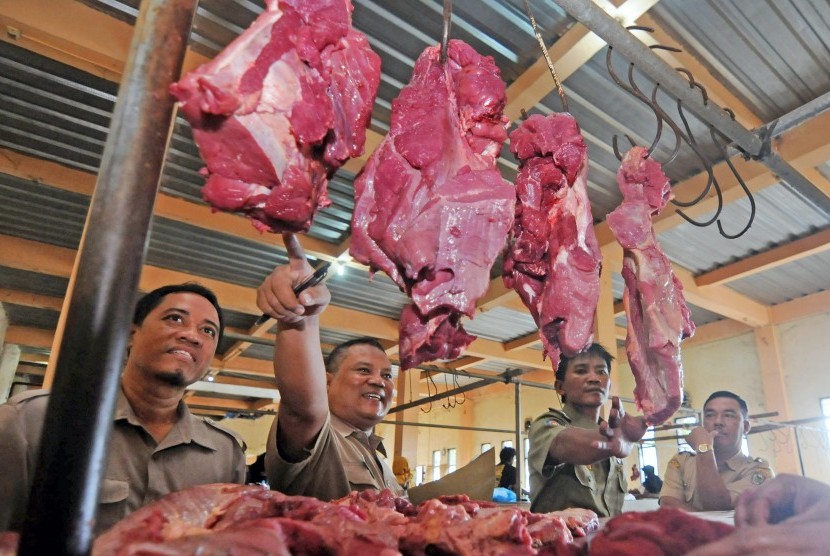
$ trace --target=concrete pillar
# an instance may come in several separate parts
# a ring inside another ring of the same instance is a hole
[[[614,243],[602,247],[603,266],[600,278],[600,293],[595,318],[595,341],[601,344],[613,355],[617,355],[616,328],[614,316],[614,301],[611,276],[613,271],[617,271],[621,268],[622,250],[618,244]],[[611,376],[611,386],[610,391],[611,395],[620,395],[620,362],[615,359],[610,370]]]
[[[418,427],[413,426],[397,425],[395,429],[395,437],[394,456],[401,456],[406,457],[413,472],[416,464],[418,453]],[[397,379],[397,406],[419,399],[420,372],[417,368],[406,371],[399,371]],[[396,421],[405,422],[419,422],[419,408],[415,407],[394,414]]]
[[[771,325],[754,329],[756,349],[759,359],[760,373],[762,381],[767,411],[775,411],[779,413],[778,420],[785,421],[792,419],[791,414],[781,355],[780,342],[776,328]],[[792,443],[792,449],[786,450],[777,450],[774,465],[776,473],[788,473],[801,474],[801,466],[798,460],[798,452],[795,447],[795,440],[794,433],[790,431],[788,440]]]

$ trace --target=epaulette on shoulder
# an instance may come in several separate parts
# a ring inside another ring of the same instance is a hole
[[[12,397],[9,401],[19,404],[23,402],[50,395],[50,390],[40,389],[34,389],[23,392]]]

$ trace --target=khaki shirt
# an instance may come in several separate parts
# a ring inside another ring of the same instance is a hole
[[[664,476],[664,481],[660,496],[670,496],[690,505],[697,511],[705,510],[698,496],[697,489],[697,472],[695,462],[696,454],[689,452],[680,452],[671,458]],[[719,471],[720,476],[730,493],[733,507],[739,495],[745,490],[761,485],[768,479],[772,478],[774,474],[767,461],[762,458],[752,458],[739,452],[727,461]]]
[[[99,534],[133,511],[166,494],[196,485],[227,482],[244,483],[246,470],[243,443],[235,434],[205,419],[193,416],[182,401],[179,405],[179,420],[161,443],[157,443],[139,422],[123,392],[119,389],[111,438],[108,448],[108,459],[99,497],[99,505],[95,533]],[[0,478],[0,530],[19,530],[24,516],[29,489],[34,471],[42,428],[49,397],[47,390],[27,391],[10,399],[7,404],[0,406],[0,458],[3,468]],[[65,433],[72,435],[71,425],[67,425]]]
[[[530,450],[528,459],[530,470],[531,512],[547,512],[573,507],[591,509],[600,516],[610,517],[620,513],[627,488],[627,482],[621,459],[614,457],[589,465],[579,465],[551,462],[548,456],[550,446],[556,436],[569,427],[575,427],[598,430],[598,423],[584,417],[572,406],[566,403],[562,411],[550,409],[532,424],[529,432]]]
[[[342,498],[352,491],[389,488],[396,496],[405,496],[382,452],[382,438],[373,434],[367,437],[366,433],[352,427],[330,413],[313,445],[305,450],[305,456],[298,462],[286,462],[277,451],[277,429],[278,417],[274,420],[267,443],[265,466],[271,488],[289,495],[311,496],[326,501]]]

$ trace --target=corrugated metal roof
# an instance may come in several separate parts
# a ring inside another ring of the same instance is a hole
[[[4,207],[0,212],[0,233],[67,248],[77,249],[84,226],[89,200],[87,196],[61,190],[28,180],[22,180],[0,172],[0,204]]]
[[[716,0],[662,0],[651,10],[656,20],[666,25],[687,49],[695,52],[719,82],[726,84],[765,121],[771,121],[830,90],[830,4],[823,1],[736,0],[731,2]]]
[[[804,296],[826,290],[830,284],[830,252],[826,251],[819,254],[771,269],[761,273],[728,283],[731,288],[763,303],[774,305]]]
[[[60,298],[65,296],[68,285],[69,279],[45,274],[37,272],[18,269],[4,266],[0,266],[0,283],[4,288]]]
[[[658,240],[672,260],[696,274],[701,273],[810,234],[830,223],[829,218],[782,187],[769,187],[755,194],[756,211],[755,220],[747,233],[737,239],[726,239],[719,234],[715,226],[701,228],[685,223],[658,235]],[[749,201],[744,199],[724,205],[720,218],[725,229],[731,233],[736,233],[745,226],[750,216]],[[715,213],[710,212],[700,219],[707,220]]]
[[[47,329],[56,329],[58,320],[59,313],[52,310],[25,306],[7,302],[3,304],[10,325],[15,326],[15,325]]]
[[[529,313],[523,313],[502,307],[496,307],[488,311],[478,312],[472,320],[464,319],[463,326],[469,333],[486,339],[498,341],[506,341],[514,339],[539,330]]]

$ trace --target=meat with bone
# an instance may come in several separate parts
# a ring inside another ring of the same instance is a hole
[[[496,160],[505,138],[508,119],[502,114],[505,103],[505,87],[493,59],[479,55],[463,41],[449,40],[446,63],[439,61],[439,46],[427,48],[416,61],[411,81],[393,102],[390,131],[355,182],[355,204],[350,252],[355,259],[370,266],[372,271],[384,270],[414,302],[401,316],[400,355],[403,369],[434,358],[455,358],[475,338],[464,331],[460,321],[462,315],[473,316],[475,301],[485,293],[489,284],[489,270],[502,249],[512,218],[515,191],[496,170]]]
[[[249,216],[260,231],[307,231],[316,210],[328,206],[327,179],[349,158],[361,155],[380,77],[380,59],[371,49],[365,36],[351,28],[352,5],[349,0],[266,0],[267,8],[252,25],[213,60],[191,72],[171,86],[171,92],[179,101],[182,114],[190,123],[206,168],[201,171],[208,178],[201,194],[215,209],[242,212]]]
[[[92,556],[109,555],[268,553],[273,554],[485,554],[555,554],[574,540],[564,517],[557,512],[534,514],[515,508],[500,507],[490,502],[472,502],[465,496],[442,497],[414,506],[404,499],[396,498],[388,491],[355,493],[331,503],[301,496],[288,496],[256,486],[222,485],[204,485],[168,495],[132,514],[96,540]],[[580,520],[581,528],[596,528],[597,516],[588,511]]]
[[[680,342],[694,333],[695,328],[683,295],[683,287],[673,272],[671,263],[661,250],[652,226],[652,217],[658,214],[670,199],[672,195],[668,179],[657,162],[649,158],[646,149],[635,147],[627,152],[617,173],[617,181],[623,196],[623,203],[606,217],[608,224],[623,249],[623,264],[622,273],[625,283],[623,301],[627,318],[626,352],[635,378],[635,398],[650,425],[662,423],[676,412],[682,401],[683,374],[680,355]]]
[[[601,256],[593,227],[593,219],[587,192],[587,148],[574,118],[569,114],[560,113],[547,116],[532,115],[510,134],[510,149],[521,163],[516,183],[517,200],[511,241],[504,258],[503,277],[506,286],[515,290],[529,310],[539,329],[545,352],[556,368],[561,352],[571,357],[589,346],[593,339],[594,317],[599,296],[599,275],[601,267]]]

